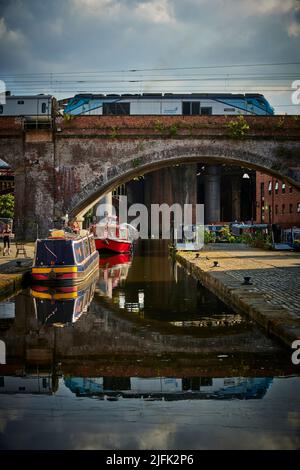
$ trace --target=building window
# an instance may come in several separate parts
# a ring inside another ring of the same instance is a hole
[[[278,194],[278,192],[279,184],[277,180],[275,183],[275,193]]]
[[[24,103],[24,101],[22,100],[20,100],[18,101],[17,102],[18,105],[23,105]]]
[[[261,182],[260,187],[261,197],[264,197],[264,182]]]
[[[103,115],[129,115],[130,113],[130,103],[124,103],[120,102],[122,103],[103,103]]]
[[[269,181],[268,186],[268,191],[270,195],[272,191],[272,181]]]
[[[278,215],[278,205],[275,205],[275,214]]]
[[[293,189],[290,185],[289,189],[289,193],[292,193],[293,191]]]
[[[199,115],[200,113],[200,102],[189,102],[187,101],[182,103],[182,114],[185,115]]]
[[[300,203],[297,203],[297,213],[300,213]]]
[[[282,193],[284,194],[286,189],[286,185],[283,181],[282,186]]]
[[[212,107],[201,107],[201,115],[212,115]]]
[[[282,214],[286,213],[285,212],[285,204],[282,204]]]
[[[289,213],[292,214],[293,212],[293,204],[289,204]]]
[[[1,103],[0,108],[0,114],[3,114],[3,106]]]

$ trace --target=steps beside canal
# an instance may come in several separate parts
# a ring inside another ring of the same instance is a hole
[[[177,252],[176,257],[177,261],[205,286],[226,303],[230,305],[236,310],[244,313],[253,319],[271,335],[276,337],[290,348],[293,341],[300,338],[300,253],[294,252],[277,252],[223,244],[221,247],[210,245],[199,253],[189,252]],[[251,278],[249,284],[245,283],[245,277]]]

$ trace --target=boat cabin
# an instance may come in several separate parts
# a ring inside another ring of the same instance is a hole
[[[99,255],[96,249],[93,235],[88,233],[83,236],[66,233],[61,230],[52,231],[51,236],[45,239],[38,239],[36,242],[34,263],[32,269],[32,281],[71,284],[84,281],[98,269],[99,259]]]

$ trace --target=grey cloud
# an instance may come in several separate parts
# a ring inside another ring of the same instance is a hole
[[[157,0],[140,1],[135,0],[51,0],[45,2],[37,0],[0,0],[0,16],[5,20],[6,34],[2,35],[0,46],[0,73],[43,72],[163,67],[172,66],[178,67],[233,63],[281,62],[298,61],[300,37],[294,25],[291,31],[291,24],[299,24],[300,10],[296,7],[300,0],[289,0],[289,7],[283,9],[277,1],[264,0],[267,12],[262,14],[255,13],[254,9],[248,9],[245,1],[239,2],[240,8],[236,7],[236,0],[213,0],[165,0],[161,2]],[[155,15],[159,7],[164,8],[158,21]],[[13,35],[19,39],[16,43],[12,44]],[[150,13],[147,19],[147,7]]]

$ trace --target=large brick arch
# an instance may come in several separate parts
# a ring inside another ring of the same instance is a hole
[[[177,164],[200,162],[208,164],[232,164],[255,169],[285,180],[292,185],[300,189],[300,121],[298,116],[245,116],[249,129],[245,135],[234,138],[228,125],[232,119],[240,119],[232,116],[80,116],[70,120],[56,117],[50,130],[27,129],[22,118],[0,117],[0,157],[12,167],[15,175],[15,215],[19,222],[18,236],[23,239],[31,240],[48,234],[48,229],[53,227],[53,222],[68,213],[70,217],[82,215],[92,203],[114,187],[137,176],[153,170]]]
[[[102,155],[97,153],[97,149],[93,145],[88,150],[90,154],[89,161],[93,169],[97,164],[97,159],[99,159],[100,172],[95,176],[94,172],[90,171],[90,181],[82,186],[81,190],[72,197],[65,208],[71,217],[84,213],[85,209],[95,202],[104,194],[120,184],[129,181],[136,176],[158,169],[178,164],[185,164],[198,162],[212,165],[221,164],[236,165],[257,170],[285,180],[295,187],[300,188],[300,174],[298,150],[293,143],[289,144],[287,153],[289,157],[297,149],[296,156],[287,160],[280,155],[281,144],[274,141],[265,141],[261,140],[255,143],[250,141],[214,140],[201,140],[177,141],[173,140],[155,141],[146,141],[140,146],[142,150],[136,151],[136,145],[132,143],[132,150],[127,142],[126,153],[122,152],[121,143],[114,143],[114,149],[115,155],[120,155],[119,159],[112,162],[108,160],[103,169],[103,160]],[[290,166],[295,163],[295,167]]]

